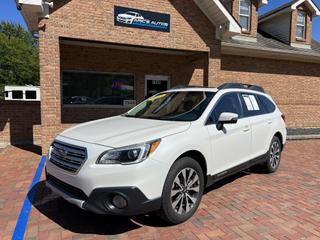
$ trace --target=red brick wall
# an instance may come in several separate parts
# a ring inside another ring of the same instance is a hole
[[[224,55],[221,62],[221,70],[219,74],[218,81],[214,84],[218,85],[225,82],[239,82],[257,84],[263,86],[268,94],[270,94],[287,117],[287,127],[294,128],[320,127],[320,64],[284,61],[277,60]]]
[[[54,8],[50,14],[50,19],[41,21],[40,26],[45,25],[46,36],[59,36],[100,41],[123,44],[151,46],[155,47],[187,50],[204,51],[209,49],[208,46],[214,41],[213,37],[215,32],[215,28],[193,1],[187,0],[179,0],[157,1],[149,0],[139,1],[117,0],[106,1],[94,0],[87,1],[87,0],[58,0],[54,2]],[[136,8],[144,10],[170,14],[171,18],[171,29],[170,33],[161,33],[156,31],[114,26],[114,5]]]
[[[5,146],[9,144],[15,145],[22,144],[32,144],[41,145],[41,131],[40,124],[41,126],[40,115],[40,102],[12,101],[0,101],[0,146]]]

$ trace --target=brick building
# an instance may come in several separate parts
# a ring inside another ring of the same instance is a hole
[[[320,14],[319,9],[312,0],[295,0],[262,16],[258,16],[258,10],[262,5],[268,4],[268,0],[186,0],[138,1],[116,0],[112,1],[90,0],[54,0],[50,3],[39,0],[17,0],[18,9],[20,8],[30,30],[39,32],[40,51],[41,105],[41,142],[44,152],[56,134],[72,124],[122,113],[148,96],[176,85],[184,85],[217,86],[226,82],[242,82],[262,85],[275,100],[286,115],[288,128],[320,128],[320,44],[312,40],[312,19]]]

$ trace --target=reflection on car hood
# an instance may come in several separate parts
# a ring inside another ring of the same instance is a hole
[[[81,141],[113,147],[119,147],[148,141],[165,137],[185,131],[190,127],[190,122],[167,121],[137,118],[126,117],[122,116],[117,116],[115,117],[107,118],[77,125],[64,131],[59,135]]]

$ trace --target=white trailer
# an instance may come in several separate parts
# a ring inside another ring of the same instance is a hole
[[[4,99],[6,100],[25,101],[40,101],[40,87],[38,86],[5,86],[4,91]]]

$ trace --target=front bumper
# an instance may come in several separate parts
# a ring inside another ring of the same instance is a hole
[[[132,21],[132,19],[131,19],[117,18],[117,21],[123,23],[131,23]]]
[[[86,149],[86,154],[87,158],[80,168],[76,173],[68,171],[54,164],[48,159],[46,163],[47,186],[66,200],[84,209],[97,213],[123,215],[133,215],[153,211],[160,207],[160,201],[165,180],[170,167],[169,165],[161,163],[158,159],[159,157],[155,154],[141,163],[129,165],[105,164],[95,164],[101,153],[111,148],[105,146],[83,142],[67,138],[61,136],[57,136],[56,140],[71,146],[80,146]],[[110,203],[110,199],[116,194],[118,194],[125,197],[128,203],[127,207],[123,209],[114,208]]]
[[[94,189],[88,197],[81,190],[61,181],[50,175],[46,172],[46,179],[47,177],[46,186],[49,188],[67,201],[85,210],[98,214],[107,214],[125,216],[129,216],[142,214],[158,210],[161,206],[161,197],[150,200],[145,196],[139,188],[133,186],[123,187],[112,187],[98,188]],[[120,208],[116,207],[113,203],[113,199],[115,195],[119,195],[126,199],[127,204],[125,208]]]

